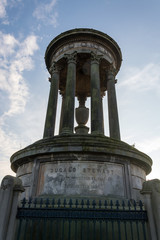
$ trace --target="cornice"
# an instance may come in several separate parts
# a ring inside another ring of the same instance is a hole
[[[56,136],[52,138],[44,139],[40,140],[29,146],[17,152],[11,156],[11,166],[14,171],[16,171],[17,167],[22,164],[26,161],[32,161],[33,157],[40,156],[51,154],[58,154],[78,152],[83,154],[87,153],[100,154],[104,154],[110,156],[118,156],[125,159],[129,159],[131,163],[135,164],[143,168],[147,175],[151,171],[152,161],[150,157],[134,148],[127,143],[103,136],[82,135],[71,134],[73,135],[60,136]]]
[[[119,70],[121,65],[122,57],[121,51],[119,46],[118,45],[111,37],[104,33],[93,29],[81,28],[79,29],[75,29],[64,32],[59,35],[51,41],[46,50],[45,56],[45,60],[46,64],[48,70],[49,68],[51,63],[52,57],[58,49],[62,48],[64,45],[74,43],[72,42],[84,41],[88,41],[96,43],[101,45],[105,48],[109,50],[113,55],[116,60],[117,64],[117,73]]]

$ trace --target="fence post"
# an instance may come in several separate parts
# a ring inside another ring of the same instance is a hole
[[[15,231],[16,215],[17,211],[18,199],[20,193],[24,191],[21,180],[19,178],[8,175],[4,177],[1,184],[0,193],[0,239],[6,240],[10,240],[14,239]]]
[[[160,223],[160,180],[156,179],[152,180],[150,180],[143,183],[143,187],[141,191],[141,195],[142,193],[144,198],[144,203],[147,211],[148,217],[149,227],[150,229],[151,239],[158,240],[160,240],[160,227],[159,229]]]

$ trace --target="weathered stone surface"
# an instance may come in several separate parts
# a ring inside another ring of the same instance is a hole
[[[118,45],[111,37],[104,33],[93,29],[81,28],[79,29],[75,29],[67,31],[59,35],[51,41],[47,48],[45,56],[46,65],[49,70],[51,63],[51,61],[54,54],[54,60],[56,61],[59,59],[67,52],[75,50],[76,49],[77,53],[79,50],[85,52],[89,49],[89,51],[93,51],[94,50],[99,54],[104,54],[108,62],[112,62],[117,70],[118,71],[120,67],[122,59],[121,51]],[[61,47],[60,48],[58,43],[61,43]],[[71,41],[69,44],[67,42]],[[61,42],[63,41],[63,45]]]
[[[118,164],[89,162],[79,161],[81,162],[67,162],[49,163],[45,163],[41,164],[40,169],[39,183],[38,190],[38,195],[42,194],[52,194],[72,195],[95,196],[97,195],[102,196],[112,195],[124,197],[124,172],[123,165]]]
[[[149,219],[149,222],[151,234],[151,239],[159,240],[160,238],[160,227],[159,229],[160,223],[160,180],[158,179],[152,179],[154,180],[150,180],[143,183],[143,187],[141,193],[143,195],[145,206],[147,210]]]
[[[83,154],[88,153],[106,154],[106,156],[111,155],[115,156],[119,156],[130,159],[130,163],[136,166],[138,166],[144,170],[145,174],[149,174],[151,170],[152,162],[151,158],[145,154],[141,152],[129,145],[123,142],[103,136],[79,135],[73,135],[60,136],[56,136],[52,138],[40,140],[29,146],[17,152],[11,156],[11,166],[13,171],[17,171],[20,166],[28,161],[32,162],[32,158],[40,155],[42,156],[49,153],[49,154],[53,153],[54,154],[68,152],[83,152]]]
[[[24,191],[24,188],[20,179],[9,175],[8,175],[3,178],[0,189],[0,239],[3,240],[12,240],[14,239],[15,227],[17,210],[18,200],[19,194]]]
[[[143,183],[145,180],[141,178],[136,176],[132,176],[133,189],[134,188],[139,190],[143,189],[142,188]]]
[[[141,168],[138,166],[131,164],[131,172],[132,176],[137,176],[145,180],[146,176],[145,171]]]
[[[20,166],[19,167],[17,171],[17,177],[18,177],[25,174],[30,173],[32,172],[33,164],[33,162],[29,162]]]
[[[107,87],[108,91],[107,92],[108,101],[108,105],[109,123],[109,127],[110,137],[115,139],[120,140],[120,135],[119,120],[118,115],[117,102],[116,98],[115,83],[115,69],[114,69],[110,67],[110,69],[111,70],[107,71],[107,76],[108,80],[107,83]]]
[[[115,77],[120,68],[122,59],[121,51],[117,43],[106,34],[92,29],[73,29],[57,36],[48,46],[46,51],[45,58],[47,68],[51,74],[51,92],[45,129],[44,139],[37,142],[14,154],[11,158],[11,167],[22,180],[25,187],[27,196],[52,195],[59,195],[68,196],[72,195],[83,196],[97,196],[102,197],[110,195],[130,199],[134,198],[138,200],[140,190],[147,174],[151,171],[152,160],[146,155],[120,140],[120,134],[115,89]],[[91,96],[90,118],[91,134],[88,134],[88,129],[85,125],[84,119],[78,119],[78,127],[75,128],[76,134],[74,134],[74,122],[75,100],[76,96],[80,103],[79,111],[83,109],[80,114],[82,118],[85,108],[85,100]],[[102,98],[108,91],[108,103],[110,138],[104,136],[104,130]],[[60,131],[58,136],[53,136],[54,130],[56,112],[57,98],[58,90],[62,96],[61,115],[59,127]],[[55,70],[54,64],[60,67]]]
[[[62,122],[62,128],[60,134],[73,133],[74,123],[74,116],[75,98],[75,94],[76,76],[76,52],[75,52],[71,54],[66,54],[67,62],[68,62],[67,73],[66,87],[64,99],[63,117]]]
[[[26,187],[29,186],[27,187],[31,186],[32,182],[31,181],[31,173],[29,174],[25,174],[19,177],[22,181],[24,187]]]

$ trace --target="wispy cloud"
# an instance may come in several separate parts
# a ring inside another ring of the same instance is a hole
[[[1,19],[3,24],[8,25],[9,23],[7,14],[6,9],[6,8],[8,5],[8,4],[7,0],[0,0],[0,19]]]
[[[10,132],[7,132],[7,133],[4,131],[2,126],[0,126],[0,154],[1,152],[0,167],[1,171],[0,172],[0,183],[4,176],[9,174],[13,175],[13,171],[12,173],[10,167],[10,163],[9,159],[10,157],[13,153],[14,152],[20,149],[21,146],[19,145],[18,136]]]
[[[18,6],[19,8],[19,4],[24,0],[0,0],[0,17],[1,23],[5,25],[9,25],[10,23],[9,17],[10,17],[8,13],[8,9],[16,8],[15,9],[16,11]],[[16,14],[16,19],[17,17],[17,13],[18,12],[14,11]],[[12,15],[12,20],[11,20],[13,23],[13,17]]]
[[[6,16],[6,12],[7,0],[0,0],[0,18],[5,18]]]
[[[148,139],[150,140],[146,139],[143,139],[143,141],[136,142],[137,148],[146,153],[149,154],[152,152],[157,151],[159,150],[160,152],[160,137],[154,137],[152,138]]]
[[[27,37],[23,42],[20,42],[11,35],[9,34],[4,34],[0,31],[0,43],[1,47],[0,52],[0,90],[5,91],[10,101],[10,106],[8,110],[2,116],[10,116],[16,113],[23,111],[27,100],[28,92],[28,88],[26,83],[23,77],[23,72],[26,70],[31,70],[33,67],[33,63],[32,58],[34,51],[38,49],[37,40],[36,36],[32,35]]]
[[[56,10],[54,10],[57,0],[53,0],[51,1],[46,4],[43,3],[38,6],[33,13],[33,16],[38,20],[42,21],[44,23],[42,24],[49,25],[47,24],[52,25],[55,27],[57,26],[57,20],[58,14]]]
[[[159,89],[160,89],[159,80],[160,82],[160,70],[159,72],[160,67],[160,63],[154,64],[155,63],[151,63],[142,68],[143,69],[135,68],[127,68],[124,78],[125,79],[121,84],[120,82],[120,86],[125,86],[130,88],[134,90],[143,91],[149,91],[154,88]]]
[[[16,114],[20,114],[24,111],[29,94],[29,90],[26,82],[24,78],[24,73],[26,70],[30,70],[34,67],[33,60],[33,56],[36,50],[38,49],[37,38],[34,34],[27,37],[22,41],[17,40],[13,35],[7,34],[0,32],[0,47],[1,45],[0,52],[0,90],[2,94],[6,96],[6,100],[8,103],[6,108],[2,107],[0,119],[0,143],[1,161],[5,161],[13,152],[20,148],[18,138],[11,130],[6,133],[7,125],[7,121]]]

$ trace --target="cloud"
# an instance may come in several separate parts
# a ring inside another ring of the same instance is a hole
[[[5,18],[6,16],[6,12],[7,0],[1,0],[0,3],[0,18]]]
[[[33,16],[38,20],[42,21],[44,23],[42,24],[49,25],[47,24],[52,25],[55,27],[57,26],[57,19],[58,15],[57,11],[54,11],[54,8],[56,4],[57,0],[53,0],[51,1],[47,4],[45,4],[43,3],[38,6],[33,13]]]
[[[0,161],[0,170],[1,168],[0,175],[0,183],[4,177],[4,176],[8,175],[12,175],[13,176],[16,174],[11,170],[9,160],[8,162],[4,161]]]
[[[0,0],[0,19],[2,19],[2,23],[6,25],[9,24],[8,18],[6,10],[6,8],[8,5],[8,4],[7,0]]]
[[[19,143],[20,141],[17,135],[10,131],[7,125],[7,121],[9,121],[13,116],[21,113],[24,111],[29,95],[29,89],[27,84],[24,78],[24,72],[32,69],[34,65],[33,58],[34,53],[38,49],[37,38],[34,34],[27,37],[22,41],[17,40],[13,35],[7,34],[0,32],[0,47],[1,45],[0,52],[0,87],[1,95],[5,96],[5,101],[3,105],[1,105],[0,128],[0,150],[1,156],[0,163],[5,170],[5,160],[6,164],[8,170],[8,164],[6,160],[9,160],[10,155],[17,150],[20,149]],[[24,141],[22,144],[25,145]]]
[[[150,63],[141,69],[137,68],[127,68],[124,78],[125,79],[122,83],[118,84],[121,86],[125,86],[134,90],[143,91],[149,91],[154,88],[155,88],[158,90],[160,89],[159,85],[160,75],[160,70],[159,72],[160,67],[160,63],[154,64],[155,63]]]
[[[33,35],[29,36],[22,42],[20,42],[11,35],[9,34],[4,34],[0,31],[0,43],[1,47],[0,52],[0,90],[4,91],[8,95],[8,99],[10,102],[10,106],[8,110],[0,117],[9,116],[19,113],[23,111],[27,100],[28,94],[28,87],[23,77],[23,72],[26,70],[30,70],[33,68],[33,64],[32,57],[34,53],[38,48],[37,41],[37,37]]]
[[[0,154],[1,152],[0,167],[1,171],[0,172],[0,182],[4,176],[9,174],[13,175],[13,173],[10,168],[10,163],[9,158],[13,152],[14,152],[20,149],[20,145],[19,147],[18,142],[19,142],[16,135],[12,133],[8,133],[6,134],[4,130],[0,127]]]
[[[146,139],[140,142],[136,142],[136,147],[142,151],[148,154],[152,153],[151,152],[157,151],[159,150],[160,152],[160,137],[153,137],[155,138]]]

